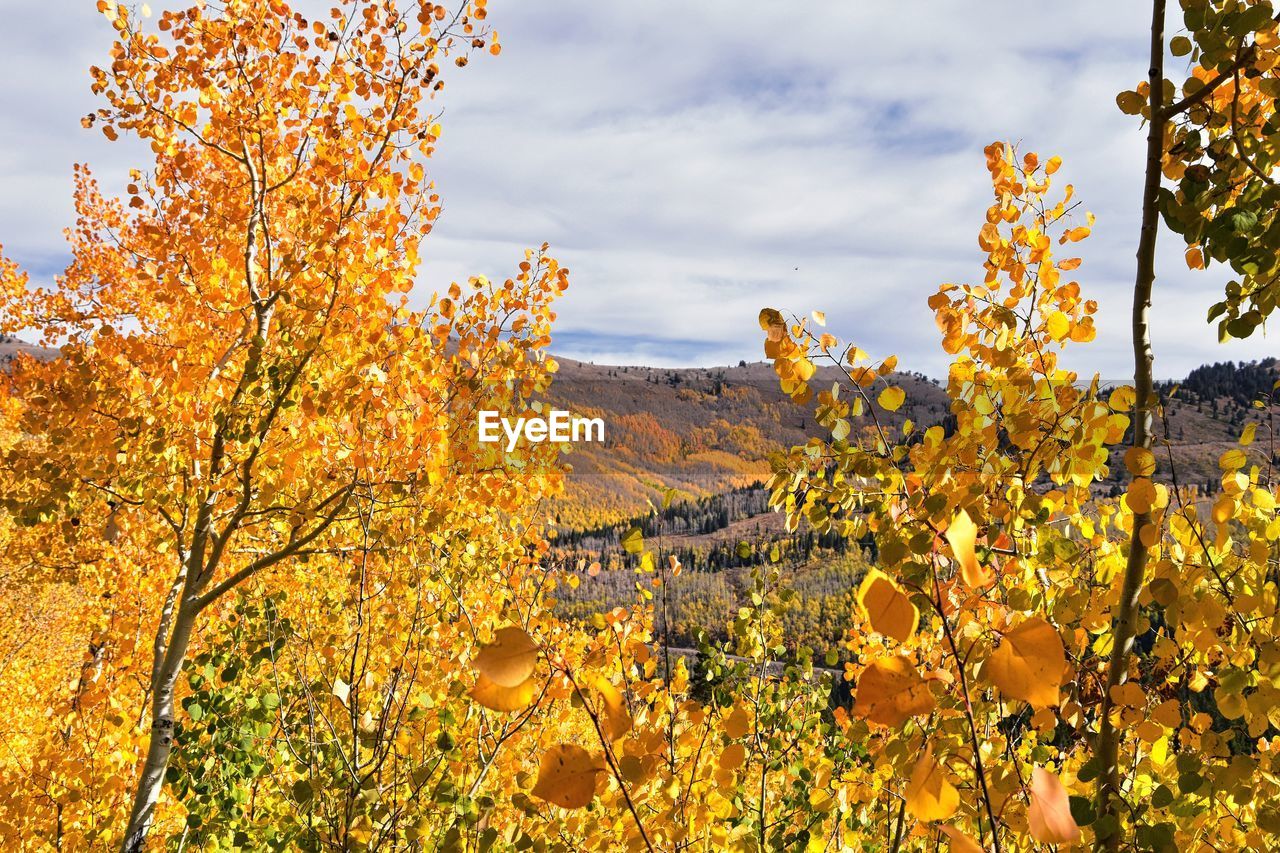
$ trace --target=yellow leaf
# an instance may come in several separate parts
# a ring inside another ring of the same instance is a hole
[[[1061,341],[1068,335],[1070,328],[1070,322],[1068,317],[1061,311],[1055,311],[1050,314],[1046,320],[1046,328],[1051,338],[1056,341]]]
[[[629,530],[622,538],[621,543],[626,552],[632,554],[639,554],[643,549],[643,535],[640,529],[637,527]]]
[[[1027,701],[1035,707],[1056,707],[1059,703],[1059,687],[1066,668],[1065,652],[1060,635],[1054,627],[1040,617],[1033,617],[1024,621],[1004,635],[1002,643],[987,660],[984,672],[987,678],[1008,697]]]
[[[876,659],[865,668],[858,680],[853,711],[855,715],[879,724],[892,727],[900,726],[911,716],[931,712],[935,706],[935,700],[927,684],[908,660],[902,656],[892,655]]]
[[[750,720],[747,711],[741,706],[736,706],[734,710],[727,715],[724,721],[724,731],[727,736],[733,739],[741,738],[746,734],[749,728]]]
[[[603,713],[604,731],[615,741],[624,736],[632,727],[633,721],[621,694],[608,678],[598,676],[594,680],[593,685],[600,697]]]
[[[1151,480],[1145,477],[1138,477],[1131,482],[1126,493],[1126,501],[1131,511],[1136,514],[1149,513],[1153,507],[1157,497],[1157,493],[1154,485]]]
[[[1041,767],[1034,767],[1030,789],[1030,805],[1028,811],[1029,830],[1033,838],[1045,844],[1071,844],[1080,840],[1081,832],[1071,814],[1068,793],[1058,777]]]
[[[516,626],[507,626],[495,632],[495,641],[481,649],[475,660],[475,668],[485,677],[497,686],[511,688],[519,686],[533,674],[536,665],[538,653],[536,645],[524,630]]]
[[[727,746],[722,752],[719,759],[719,764],[722,769],[727,770],[735,769],[744,763],[746,754],[744,745],[740,743],[734,743]]]
[[[916,607],[888,576],[877,570],[872,570],[867,573],[857,593],[857,600],[873,629],[881,634],[905,643],[915,632],[918,625],[919,615]]]
[[[915,764],[905,791],[905,804],[907,811],[920,821],[928,822],[949,819],[959,806],[959,793],[946,778],[944,769],[934,758],[931,742]]]
[[[1126,467],[1130,474],[1136,477],[1151,477],[1156,471],[1156,460],[1154,454],[1148,449],[1140,447],[1132,447],[1124,454],[1124,460]]]
[[[826,320],[825,313],[820,311],[814,310],[812,314],[814,321],[821,326],[826,326]]]
[[[772,327],[780,326],[785,327],[785,320],[780,312],[775,309],[769,308],[763,308],[759,313],[759,324],[761,329],[767,331]]]
[[[564,808],[584,808],[594,799],[598,775],[603,771],[600,761],[584,748],[569,744],[557,744],[542,754],[537,781],[531,792],[534,796]]]
[[[536,679],[532,676],[524,682],[514,687],[504,687],[493,682],[481,673],[470,693],[472,699],[485,707],[495,711],[508,712],[520,710],[528,706],[534,699],[537,689]]]
[[[1252,422],[1247,424],[1242,432],[1239,442],[1242,446],[1249,446],[1254,442],[1258,426],[1257,422]]]
[[[977,528],[966,511],[961,509],[946,530],[945,537],[952,549],[953,557],[960,564],[961,576],[967,586],[973,589],[980,589],[992,583],[994,579],[993,575],[979,564],[976,556],[975,547]]]
[[[888,411],[895,411],[899,409],[905,400],[905,393],[902,388],[890,386],[883,389],[877,397],[877,401],[881,407]]]
[[[1247,464],[1248,460],[1246,454],[1241,450],[1237,448],[1233,448],[1223,453],[1219,459],[1219,466],[1225,471],[1233,471],[1241,469]]]

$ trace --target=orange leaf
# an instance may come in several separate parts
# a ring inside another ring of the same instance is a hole
[[[526,707],[533,701],[537,688],[536,680],[532,677],[514,687],[504,687],[493,682],[481,673],[470,694],[473,700],[494,711],[509,712],[520,710]]]
[[[950,853],[983,853],[983,848],[969,836],[954,826],[948,825],[942,825],[938,829],[950,839]]]
[[[907,811],[919,820],[926,822],[949,819],[959,806],[959,793],[947,779],[943,768],[934,758],[931,742],[915,764],[905,791],[905,804]]]
[[[1059,632],[1041,617],[1033,617],[1024,621],[1004,635],[1002,643],[987,660],[984,671],[985,676],[1008,697],[1024,700],[1036,707],[1056,707],[1059,703],[1059,687],[1066,668],[1065,652]]]
[[[600,697],[603,713],[604,729],[611,739],[615,741],[622,737],[632,728],[633,720],[625,705],[622,695],[610,681],[603,676],[599,676],[594,679],[593,685]]]
[[[1071,814],[1068,795],[1058,776],[1040,767],[1034,767],[1032,776],[1028,817],[1030,833],[1038,841],[1049,844],[1070,844],[1080,841],[1081,831]]]
[[[853,711],[855,715],[882,725],[894,727],[902,725],[909,717],[930,712],[935,706],[935,700],[927,684],[906,658],[896,655],[877,658],[866,667],[858,680]]]
[[[537,781],[531,793],[539,798],[565,808],[583,808],[594,798],[598,774],[603,771],[600,761],[584,748],[569,744],[560,744],[550,748],[542,755]]]
[[[525,631],[515,626],[507,626],[495,632],[495,642],[482,648],[475,660],[475,668],[488,680],[501,687],[514,688],[526,681],[533,673],[537,660],[537,647]]]
[[[901,591],[888,576],[878,570],[870,570],[864,579],[857,593],[857,600],[874,630],[899,642],[905,642],[916,632],[919,616],[917,609],[908,596]]]

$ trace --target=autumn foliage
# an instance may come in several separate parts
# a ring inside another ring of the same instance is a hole
[[[70,265],[51,288],[33,288],[15,264],[0,259],[0,333],[38,333],[58,357],[16,359],[0,383],[0,645],[10,702],[0,724],[0,845],[6,849],[399,850],[1035,850],[1080,844],[1144,850],[1274,849],[1280,828],[1280,644],[1275,640],[1280,531],[1275,474],[1248,447],[1275,434],[1253,424],[1222,457],[1215,490],[1185,485],[1137,421],[1160,412],[1149,381],[1111,389],[1070,369],[1073,350],[1095,339],[1098,306],[1073,251],[1092,231],[1060,162],[997,141],[984,150],[992,188],[972,283],[944,284],[928,299],[949,364],[946,426],[904,423],[896,357],[876,358],[826,330],[826,316],[760,312],[765,351],[783,391],[819,425],[822,436],[772,454],[768,495],[788,524],[874,544],[875,565],[841,573],[839,649],[813,649],[777,544],[752,564],[734,608],[692,611],[725,626],[715,637],[693,624],[694,654],[671,649],[667,596],[686,569],[675,550],[635,529],[619,537],[635,592],[624,605],[563,615],[582,572],[558,559],[547,500],[565,488],[561,449],[543,444],[505,454],[475,440],[478,410],[524,413],[553,382],[552,306],[569,277],[544,247],[526,252],[503,283],[477,276],[415,309],[408,300],[440,202],[424,168],[443,131],[430,107],[447,74],[499,46],[482,0],[459,6],[350,0],[314,21],[279,0],[164,12],[153,26],[128,9],[101,2],[117,33],[109,65],[93,72],[104,106],[84,124],[149,142],[155,161],[113,199],[79,166]],[[1243,336],[1273,308],[1275,262],[1257,225],[1270,191],[1273,80],[1259,82],[1277,42],[1268,4],[1188,2],[1191,29],[1226,22],[1235,50],[1203,37],[1184,124],[1153,135],[1157,168],[1181,186],[1159,203],[1200,256],[1235,264],[1252,284],[1226,289],[1225,332]],[[1125,468],[1125,494],[1110,498],[1099,484],[1116,467]],[[648,453],[671,454],[674,437],[653,429]],[[1150,86],[1133,94],[1163,115]],[[759,444],[760,432],[738,430],[741,447]],[[1205,177],[1220,195],[1192,193]]]

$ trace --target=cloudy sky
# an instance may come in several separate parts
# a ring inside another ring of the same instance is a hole
[[[477,273],[506,278],[528,246],[547,241],[573,274],[556,333],[557,353],[599,362],[711,366],[760,358],[759,307],[826,311],[830,328],[875,354],[899,353],[903,366],[942,376],[946,363],[925,301],[940,282],[980,279],[982,256],[974,238],[991,195],[981,147],[998,138],[1065,160],[1061,173],[1098,218],[1093,237],[1081,245],[1083,287],[1103,304],[1098,341],[1067,359],[1078,370],[1116,378],[1129,371],[1127,327],[1143,155],[1143,129],[1116,109],[1113,96],[1145,75],[1146,4],[1135,1],[938,0],[914,3],[864,0],[804,5],[735,0],[490,0],[490,20],[500,32],[504,51],[451,75],[445,98],[445,133],[433,172],[446,201],[419,290],[423,293]],[[87,0],[0,0],[6,22],[0,43],[0,243],[39,280],[48,280],[67,260],[60,230],[71,221],[71,164],[88,161],[110,186],[131,164],[146,165],[139,150],[81,129],[78,118],[95,107],[86,68],[105,57],[111,32]],[[1157,375],[1176,378],[1203,361],[1252,358],[1280,351],[1274,336],[1221,347],[1203,317],[1224,282],[1218,273],[1186,272],[1177,240],[1164,233],[1155,310]]]

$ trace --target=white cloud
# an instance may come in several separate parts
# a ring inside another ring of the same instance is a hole
[[[481,59],[448,78],[444,138],[433,172],[445,198],[445,213],[428,247],[423,290],[477,273],[505,277],[527,246],[547,240],[574,276],[561,308],[559,351],[599,361],[714,364],[759,357],[756,311],[763,305],[827,312],[832,328],[876,352],[900,352],[904,366],[939,374],[945,365],[925,299],[942,281],[971,280],[981,273],[975,234],[990,195],[980,147],[1005,136],[1066,161],[1061,174],[1099,217],[1094,238],[1082,244],[1081,283],[1103,306],[1099,340],[1068,360],[1085,372],[1124,373],[1142,159],[1143,129],[1115,108],[1113,97],[1145,74],[1145,6],[1101,1],[1036,5],[1023,2],[844,3],[799,7],[735,0],[629,3],[493,0],[490,19],[502,35],[502,57]],[[1,97],[0,172],[9,191],[0,204],[0,240],[19,260],[45,266],[61,255],[60,228],[69,222],[70,164],[85,159],[118,176],[130,150],[80,131],[77,119],[92,107],[84,68],[104,54],[110,30],[84,5],[58,15],[14,3],[0,41],[0,67],[9,83]],[[1173,377],[1206,360],[1257,357],[1276,348],[1264,339],[1221,347],[1202,317],[1222,285],[1217,275],[1190,275],[1182,266],[1176,239],[1164,234],[1155,315],[1158,374]]]

